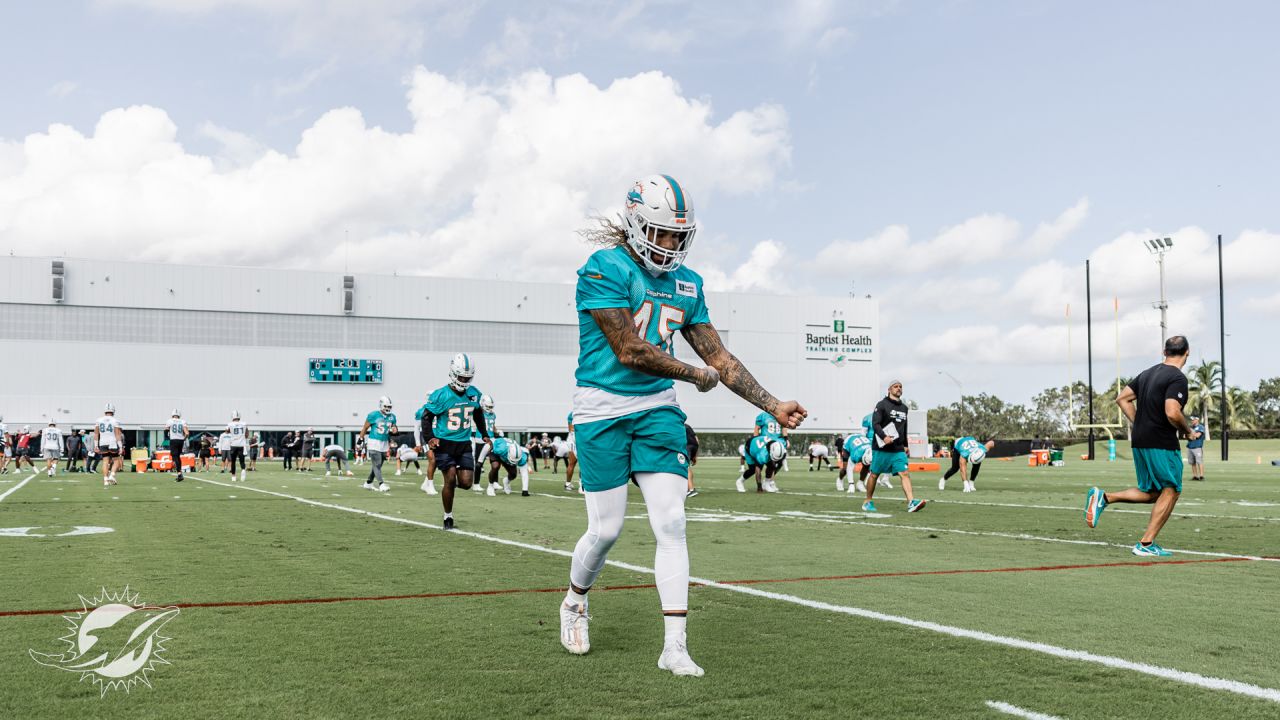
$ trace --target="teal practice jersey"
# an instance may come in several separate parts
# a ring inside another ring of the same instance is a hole
[[[487,430],[492,437],[496,433],[496,413],[485,411],[484,416]],[[479,442],[483,440],[478,428],[473,427],[471,433],[471,438],[473,442]]]
[[[435,416],[432,431],[435,437],[444,441],[469,442],[472,433],[474,410],[478,408],[482,393],[475,386],[468,386],[464,392],[459,394],[451,387],[446,385],[432,392],[424,406],[424,412],[429,412]]]
[[[493,441],[492,456],[497,458],[501,462],[506,465],[518,467],[522,467],[526,465],[528,461],[528,453],[526,449],[511,441],[505,438],[497,438]]]
[[[636,396],[651,395],[672,388],[673,380],[650,375],[627,368],[620,363],[589,311],[610,308],[624,308],[631,315],[640,336],[664,352],[673,353],[673,335],[687,325],[709,323],[701,276],[684,266],[655,278],[635,262],[623,246],[596,251],[578,271],[576,307],[579,314],[580,352],[575,376],[578,387],[594,387],[617,395]]]
[[[981,449],[985,452],[985,445],[971,436],[967,436],[955,440],[955,446],[960,456],[968,460],[974,450]]]
[[[370,439],[383,442],[388,442],[390,437],[391,428],[397,424],[396,416],[393,412],[385,415],[379,410],[374,410],[365,417],[370,426],[368,437]]]
[[[752,438],[747,444],[745,450],[745,456],[750,464],[761,466],[765,465],[770,461],[769,452],[769,443],[777,439],[767,435],[759,435]]]
[[[781,438],[781,426],[773,415],[763,411],[757,415],[755,422],[755,427],[759,435],[766,435],[775,438]]]
[[[848,451],[850,455],[856,461],[861,458],[866,449],[871,446],[871,439],[865,435],[861,436],[852,435],[844,441],[844,449]]]

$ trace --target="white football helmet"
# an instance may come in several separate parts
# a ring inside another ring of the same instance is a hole
[[[872,461],[873,452],[871,447],[868,445],[864,451],[862,458],[860,462],[865,466],[869,467]]]
[[[381,396],[378,400],[379,410],[384,414],[390,413],[392,409],[392,403],[388,396]]]
[[[471,383],[475,373],[475,364],[466,353],[457,353],[451,362],[449,369],[450,387],[459,392],[464,391]]]
[[[787,448],[782,442],[776,441],[770,441],[768,447],[770,460],[774,462],[781,462],[786,458],[787,452]]]
[[[683,262],[692,244],[697,229],[693,207],[683,187],[669,175],[650,175],[635,182],[627,194],[624,212],[619,216],[626,232],[629,246],[638,255],[647,271],[654,276],[677,269]],[[653,228],[675,232],[679,239],[674,250],[663,249],[650,237]]]
[[[28,425],[24,425],[23,428],[23,433],[29,433],[30,431],[30,426]]]
[[[180,410],[175,408],[172,412],[172,417],[176,418],[180,418],[181,416]]]
[[[104,407],[104,413],[115,413],[115,407],[113,403],[107,402]]]
[[[985,448],[980,447],[971,451],[968,460],[972,464],[979,464],[986,458],[986,452]]]
[[[506,457],[509,463],[513,465],[519,462],[520,455],[520,447],[515,443],[511,443],[507,443]]]
[[[238,410],[234,410],[236,411],[233,411],[231,419],[235,421],[240,419],[240,414]]]
[[[493,413],[494,409],[494,401],[489,395],[483,395],[480,401],[480,405],[483,411],[487,413]]]

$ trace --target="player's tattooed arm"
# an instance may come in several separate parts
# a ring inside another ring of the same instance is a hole
[[[684,381],[697,385],[701,391],[708,380],[705,369],[696,368],[680,361],[659,349],[639,336],[632,314],[626,308],[603,308],[589,311],[603,333],[620,363],[627,367],[650,375]],[[716,384],[711,382],[708,390]]]
[[[709,322],[682,327],[682,335],[699,356],[710,366],[718,371],[721,381],[736,394],[757,407],[773,415],[787,428],[795,429],[808,413],[795,401],[781,401],[764,389],[740,360],[725,348],[718,332]]]
[[[683,327],[682,332],[685,339],[703,360],[718,371],[723,383],[741,397],[766,412],[773,413],[779,401],[761,386],[755,378],[735,356],[725,348],[717,330],[708,322]]]

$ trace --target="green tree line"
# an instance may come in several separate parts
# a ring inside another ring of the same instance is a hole
[[[1047,388],[1036,395],[1029,404],[1010,403],[990,394],[966,395],[950,405],[936,407],[928,411],[929,432],[931,436],[957,436],[974,432],[991,433],[1003,438],[1062,437],[1078,435],[1072,428],[1088,423],[1088,385],[1082,381],[1069,386]],[[1226,395],[1226,413],[1232,430],[1265,430],[1280,429],[1280,376],[1261,380],[1256,391],[1229,385]],[[1190,393],[1186,412],[1198,415],[1210,425],[1211,432],[1220,432],[1222,413],[1222,368],[1219,362],[1212,361],[1187,368]],[[1124,387],[1132,378],[1120,378],[1118,382],[1094,391],[1094,423],[1116,424],[1121,419],[1115,402],[1118,387]]]

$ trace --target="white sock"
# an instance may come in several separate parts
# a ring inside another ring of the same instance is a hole
[[[586,606],[587,602],[587,593],[576,593],[570,586],[565,598],[565,604],[571,606]]]
[[[448,512],[444,514],[444,518],[447,519],[452,519],[453,517],[452,512]]]
[[[670,646],[683,640],[685,636],[687,617],[682,615],[664,615],[664,646]]]

